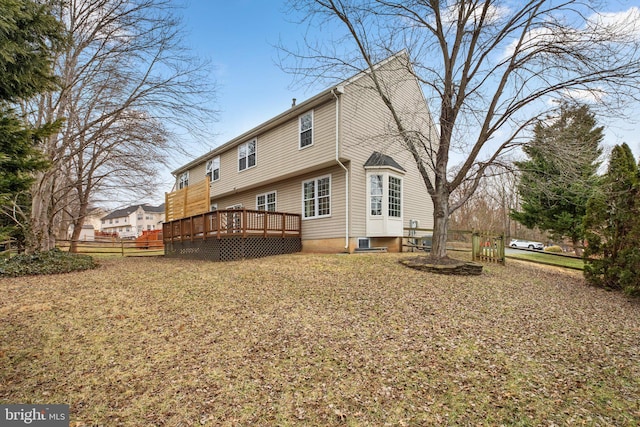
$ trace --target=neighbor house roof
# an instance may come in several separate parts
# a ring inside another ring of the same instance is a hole
[[[124,208],[116,210],[101,218],[101,220],[126,217],[133,212],[137,211],[140,206],[145,212],[154,213],[163,213],[165,209],[164,208],[164,204],[157,206],[153,206],[146,204],[137,204],[139,205],[134,205]]]

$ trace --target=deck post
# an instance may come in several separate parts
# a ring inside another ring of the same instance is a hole
[[[268,211],[265,210],[265,212],[263,218],[263,235],[266,239],[267,234],[269,218],[269,214]]]
[[[242,225],[241,223],[242,231],[242,237],[245,238],[246,238],[247,225],[247,210],[243,208],[242,211]]]
[[[216,236],[217,234],[217,239],[220,239],[221,221],[221,216],[222,216],[219,211],[216,211],[217,225],[217,231]]]
[[[286,213],[282,213],[281,216],[281,229],[282,237],[285,237],[286,233]]]

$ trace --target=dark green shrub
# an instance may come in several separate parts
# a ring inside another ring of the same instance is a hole
[[[612,151],[607,173],[603,176],[600,188],[588,202],[584,225],[587,244],[584,254],[585,263],[584,274],[588,282],[606,289],[621,290],[630,295],[640,295],[640,250],[637,245],[640,238],[640,171],[634,160],[633,155],[628,145],[623,144],[615,147]]]
[[[41,252],[31,255],[17,255],[7,259],[0,259],[0,277],[14,277],[28,275],[33,275],[54,274],[91,269],[97,266],[92,257],[85,255],[72,254],[55,249],[47,252]]]

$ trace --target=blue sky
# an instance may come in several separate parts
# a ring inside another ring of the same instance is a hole
[[[210,59],[214,68],[212,77],[218,86],[217,101],[213,108],[220,111],[218,119],[211,130],[216,136],[206,140],[198,140],[191,144],[193,157],[197,157],[290,108],[292,98],[297,98],[299,102],[313,95],[326,87],[291,87],[295,77],[281,70],[276,63],[278,51],[275,46],[281,41],[288,46],[302,45],[307,26],[295,22],[297,17],[286,14],[286,0],[237,0],[233,1],[207,0],[191,0],[182,11],[187,37],[187,45],[199,56]],[[605,143],[609,147],[626,141],[639,156],[640,152],[640,125],[623,121],[601,120],[600,124],[605,126],[606,137]],[[640,5],[640,0],[619,0],[617,11]],[[172,166],[178,167],[191,159],[175,158]],[[323,28],[323,35],[328,35],[329,29]],[[165,182],[172,182],[172,177],[168,175]]]
[[[278,53],[276,46],[281,39],[293,43],[304,35],[306,26],[291,22],[293,18],[286,15],[284,1],[245,0],[221,1],[192,0],[183,12],[185,25],[188,32],[190,46],[197,54],[210,59],[214,68],[213,76],[218,86],[216,109],[220,111],[219,118],[213,130],[217,135],[209,148],[224,143],[289,108],[293,98],[305,99],[324,89],[323,87],[293,90],[288,87],[293,81],[293,76],[282,71],[276,64]]]

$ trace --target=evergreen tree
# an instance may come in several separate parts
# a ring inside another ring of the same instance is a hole
[[[0,203],[7,204],[6,198],[28,189],[33,180],[32,172],[46,168],[47,163],[35,146],[36,142],[43,136],[50,132],[50,126],[39,129],[33,129],[27,126],[10,110],[0,110]]]
[[[567,106],[563,104],[559,118],[550,124],[540,122],[535,126],[533,140],[523,149],[529,159],[515,163],[521,174],[518,190],[521,202],[519,211],[511,212],[512,218],[528,227],[550,232],[556,239],[570,238],[575,250],[579,253],[584,235],[582,224],[586,210],[586,206],[598,179],[596,174],[599,164],[598,159],[601,154],[600,143],[603,138],[603,127],[596,127],[595,117],[586,105]]]
[[[607,173],[604,177],[600,187],[589,201],[584,223],[587,246],[585,253],[585,277],[592,284],[609,289],[620,289],[629,294],[640,294],[640,249],[637,244],[640,239],[640,170],[628,145],[624,144],[613,148]]]
[[[27,99],[47,89],[51,89],[55,82],[52,69],[53,58],[51,54],[64,44],[64,29],[52,14],[50,9],[40,2],[32,0],[0,0],[0,58],[0,102],[7,101],[11,102]]]
[[[8,234],[14,234],[8,219],[13,218],[11,204],[16,200],[25,200],[25,195],[20,193],[26,192],[33,181],[33,173],[47,167],[47,163],[37,148],[37,142],[56,131],[56,125],[48,124],[34,128],[15,112],[16,104],[44,91],[54,88],[55,80],[53,73],[53,53],[64,45],[64,31],[47,6],[38,1],[26,0],[0,0],[0,205],[10,216],[4,217],[0,226]]]

